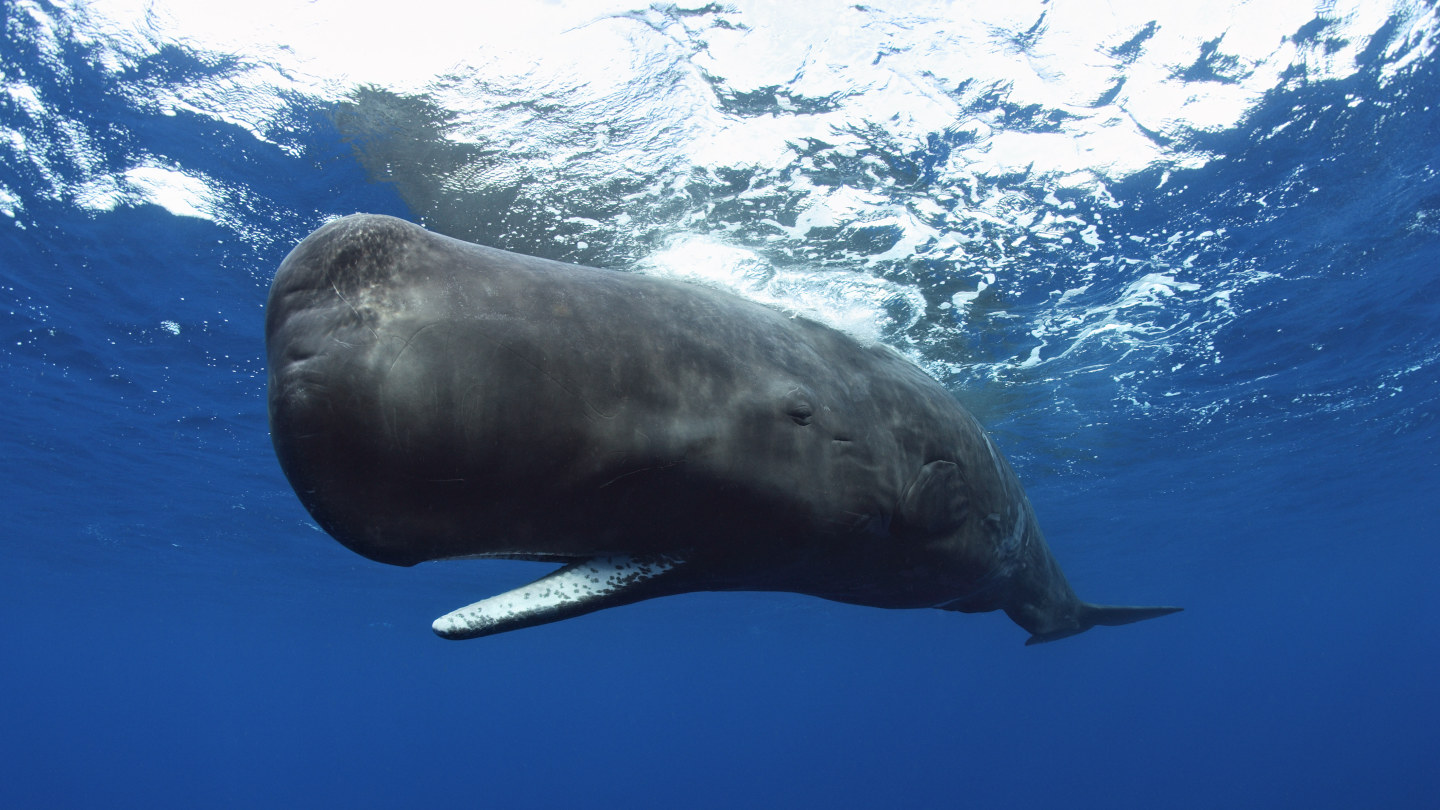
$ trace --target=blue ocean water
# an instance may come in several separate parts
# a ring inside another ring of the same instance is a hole
[[[1440,482],[1440,69],[1433,4],[1397,4],[1369,28],[1337,12],[1307,11],[1282,40],[1299,55],[1227,122],[1145,118],[1144,106],[1174,84],[1192,96],[1244,88],[1270,64],[1241,54],[1242,8],[1215,7],[1223,34],[1161,61],[1175,68],[1143,94],[1141,66],[1175,23],[1119,27],[1089,48],[1118,72],[1087,104],[1034,101],[1024,90],[1051,42],[1066,36],[1048,2],[983,32],[1014,74],[945,74],[948,50],[865,51],[860,33],[765,16],[764,6],[644,7],[603,17],[577,5],[559,30],[620,31],[637,48],[632,80],[605,103],[586,95],[600,80],[512,87],[488,55],[424,85],[316,84],[273,55],[197,45],[156,14],[124,29],[104,3],[5,2],[0,47],[0,356],[7,524],[0,584],[0,805],[7,807],[736,807],[1425,807],[1440,793],[1440,610],[1431,594],[1440,556],[1435,504]],[[326,219],[356,211],[387,213],[501,247],[611,267],[681,275],[703,263],[754,296],[845,323],[910,353],[983,419],[1024,480],[1053,548],[1083,599],[1186,606],[1183,614],[1031,648],[1005,616],[863,609],[787,594],[700,594],[668,598],[470,643],[441,642],[427,628],[434,617],[537,576],[543,565],[476,561],[389,568],[351,554],[312,525],[275,464],[267,433],[262,326],[267,285],[284,253]],[[857,67],[897,63],[884,83],[835,67],[825,87],[747,79],[723,49],[734,31],[776,42],[848,39]],[[927,17],[881,7],[845,7],[897,43],[973,34],[947,3]],[[1089,124],[1126,128],[1154,157],[1060,165],[1061,143],[1086,143]],[[732,153],[713,143],[788,125],[775,152],[757,136]],[[884,88],[938,86],[876,113]],[[644,114],[688,122],[682,134],[644,128]],[[646,107],[694,91],[701,107]],[[1038,150],[1005,163],[1012,142]]]

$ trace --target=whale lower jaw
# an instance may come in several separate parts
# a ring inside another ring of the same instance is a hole
[[[597,557],[571,563],[522,587],[481,600],[435,619],[431,627],[438,636],[453,640],[470,639],[553,622],[684,590],[675,586],[672,575],[685,564],[682,559],[668,555],[617,555]]]

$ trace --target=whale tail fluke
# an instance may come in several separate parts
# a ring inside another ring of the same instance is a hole
[[[1094,626],[1117,626],[1162,616],[1181,611],[1184,608],[1171,606],[1119,606],[1097,605],[1086,602],[1080,602],[1074,616],[1074,621],[1057,628],[1035,633],[1025,642],[1027,646],[1056,640],[1083,632]]]

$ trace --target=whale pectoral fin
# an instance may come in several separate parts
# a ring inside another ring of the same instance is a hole
[[[569,564],[550,574],[517,589],[479,601],[438,618],[432,625],[434,632],[444,638],[459,640],[491,635],[571,618],[606,608],[619,606],[687,590],[668,579],[684,563],[679,558],[662,555],[598,557]]]
[[[938,534],[952,529],[963,521],[968,507],[963,478],[959,466],[950,461],[933,461],[923,466],[902,496],[898,516],[903,526],[927,534]]]
[[[1117,626],[1162,616],[1181,611],[1184,608],[1169,606],[1119,606],[1097,605],[1082,601],[1075,615],[1076,623],[1047,632],[1034,634],[1026,642],[1027,646],[1056,640],[1083,632],[1094,626]]]

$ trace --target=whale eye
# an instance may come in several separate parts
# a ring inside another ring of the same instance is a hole
[[[789,405],[786,410],[787,414],[794,423],[801,426],[807,426],[812,423],[814,413],[813,408],[808,402],[797,402]]]
[[[783,413],[791,419],[796,425],[807,426],[811,424],[816,410],[813,405],[814,395],[808,388],[802,384],[792,382],[776,391]]]

